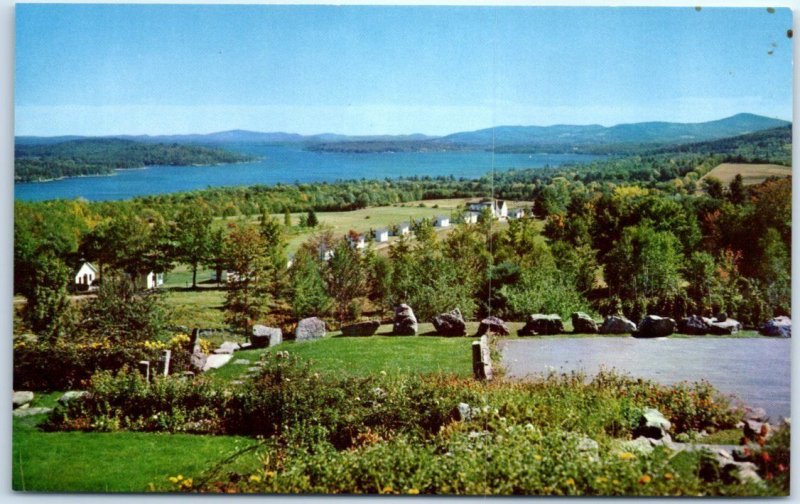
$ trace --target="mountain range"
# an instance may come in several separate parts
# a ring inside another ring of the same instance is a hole
[[[617,144],[680,144],[725,138],[764,130],[792,125],[787,121],[746,113],[742,113],[722,119],[698,123],[646,122],[623,124],[608,127],[600,125],[502,126],[466,132],[460,132],[438,137],[419,134],[405,135],[388,135],[354,136],[329,133],[314,135],[302,135],[294,133],[234,130],[205,134],[141,136],[119,135],[110,137],[144,142],[222,145],[230,143],[301,144],[312,146],[316,150],[340,150],[356,152],[399,150],[421,150],[478,149],[494,147],[529,147],[534,151],[537,147],[610,145]],[[86,138],[77,136],[47,137],[21,136],[15,138],[18,145],[49,143]]]

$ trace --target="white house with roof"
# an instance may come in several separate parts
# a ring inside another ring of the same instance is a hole
[[[366,246],[366,240],[364,234],[354,234],[350,233],[347,237],[349,245],[357,250],[364,249]]]
[[[463,216],[463,219],[466,224],[476,224],[478,221],[479,212],[470,211],[466,211]]]
[[[508,211],[508,218],[511,219],[518,219],[522,218],[526,215],[525,210],[526,209],[520,208],[516,208]]]
[[[445,228],[449,227],[450,223],[450,221],[449,217],[445,216],[437,216],[435,220],[435,227],[440,228]]]
[[[468,211],[480,213],[487,208],[491,211],[492,217],[499,219],[503,219],[508,217],[508,208],[507,203],[503,200],[496,200],[488,198],[485,198],[479,201],[469,203],[468,207]]]
[[[401,222],[397,227],[397,235],[400,236],[404,236],[409,234],[410,232],[410,224],[407,222]]]
[[[74,285],[77,290],[93,290],[97,288],[97,282],[99,279],[99,270],[94,265],[89,262],[84,262],[75,274],[74,281]]]
[[[385,227],[380,229],[376,229],[373,233],[375,241],[379,243],[388,242],[389,236],[389,231]]]
[[[152,271],[146,274],[142,274],[134,278],[133,283],[137,289],[146,290],[153,290],[164,284],[163,273],[156,273]]]

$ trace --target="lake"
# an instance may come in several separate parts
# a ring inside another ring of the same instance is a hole
[[[669,385],[684,380],[693,382],[705,379],[723,393],[736,396],[747,405],[764,408],[774,423],[778,422],[781,416],[790,417],[791,353],[791,339],[769,338],[663,338],[641,339],[629,337],[552,338],[539,337],[502,340],[502,360],[509,378],[518,378],[547,373],[551,368],[558,372],[584,371],[589,375],[594,375],[603,367]]]
[[[115,175],[61,179],[53,181],[15,184],[15,198],[21,200],[36,200],[84,198],[88,200],[119,200],[138,196],[204,189],[210,187],[286,183],[331,182],[347,179],[377,179],[419,176],[454,176],[458,178],[478,178],[491,172],[525,168],[537,168],[587,162],[601,157],[597,156],[570,154],[495,154],[483,151],[455,152],[376,153],[358,154],[306,151],[301,146],[233,144],[225,145],[226,149],[260,157],[257,161],[228,165],[206,166],[154,166],[140,169],[118,170]]]

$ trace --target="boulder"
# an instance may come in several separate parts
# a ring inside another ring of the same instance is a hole
[[[773,432],[772,428],[769,423],[759,421],[751,419],[744,419],[743,433],[744,437],[754,442],[760,438],[767,439],[772,436]]]
[[[623,316],[608,316],[604,321],[599,330],[600,334],[621,334],[632,333],[636,331],[636,324]]]
[[[593,334],[598,332],[598,326],[594,319],[586,313],[580,312],[575,312],[571,314],[571,320],[573,327],[573,332],[576,333]]]
[[[361,322],[341,327],[341,332],[343,336],[370,336],[374,335],[380,326],[380,321],[373,320],[371,321]]]
[[[86,391],[67,391],[58,398],[58,404],[65,405],[71,401],[77,399],[79,399],[90,394]]]
[[[255,325],[252,330],[252,333],[250,337],[250,342],[253,348],[264,348],[274,346],[282,342],[282,333],[281,329],[262,325]]]
[[[766,411],[762,408],[757,408],[745,407],[744,420],[754,420],[758,422],[766,422],[769,418]]]
[[[470,421],[472,417],[472,410],[469,404],[463,402],[458,404],[454,412],[454,415],[458,421]]]
[[[651,453],[654,451],[654,447],[647,438],[640,436],[634,439],[625,441],[620,444],[618,450],[615,450],[617,454],[626,452],[636,454],[646,455]]]
[[[449,312],[441,314],[433,318],[433,324],[437,333],[443,336],[467,336],[466,324],[459,309],[457,308]]]
[[[694,335],[708,335],[710,319],[695,315],[683,318],[678,322],[678,332],[683,334]]]
[[[34,393],[30,391],[14,391],[12,399],[13,401],[13,408],[16,409],[28,404],[33,401],[34,397]]]
[[[220,347],[214,350],[214,354],[221,354],[232,355],[235,351],[239,349],[240,347],[238,343],[229,341],[224,341],[220,346]]]
[[[307,341],[320,339],[326,335],[326,326],[324,321],[316,317],[311,317],[300,320],[297,325],[295,332],[295,340],[299,342],[302,341]]]
[[[709,324],[709,333],[716,335],[729,335],[737,333],[741,328],[741,324],[736,320],[726,317],[725,320],[712,319]]]
[[[720,448],[713,449],[709,448],[703,450],[700,460],[699,469],[699,476],[705,481],[710,482],[721,481],[728,484],[759,483],[763,480],[758,476],[756,465],[750,462],[736,462],[734,458],[727,450]]]
[[[395,309],[395,315],[393,323],[393,334],[398,335],[405,335],[412,336],[417,334],[418,328],[418,322],[411,307],[406,304],[400,304]]]
[[[768,321],[761,327],[759,331],[762,335],[776,337],[791,338],[791,318],[784,316],[779,316]]]
[[[52,408],[42,407],[30,407],[26,408],[18,408],[13,411],[13,417],[25,417],[40,414],[48,414],[52,412]]]
[[[196,344],[191,355],[190,360],[190,364],[192,369],[197,372],[201,372],[205,369],[208,356],[200,350],[200,345]]]
[[[637,337],[662,337],[671,335],[674,331],[676,327],[674,319],[652,315],[647,315],[640,323],[634,336]]]
[[[553,314],[548,315],[540,314],[534,314],[529,316],[525,326],[517,332],[521,336],[548,335],[560,334],[564,332],[563,324],[560,316]]]
[[[475,336],[481,336],[490,333],[498,335],[506,336],[510,335],[510,331],[504,321],[497,317],[491,316],[484,319],[480,322],[478,330]]]
[[[640,415],[637,427],[633,430],[633,436],[637,437],[641,436],[652,439],[661,439],[667,436],[672,424],[664,417],[662,413],[657,410],[652,408],[648,408]]]

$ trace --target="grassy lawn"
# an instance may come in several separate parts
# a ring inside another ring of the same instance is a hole
[[[734,179],[737,174],[741,174],[745,185],[753,185],[761,183],[769,176],[776,176],[780,177],[792,175],[792,168],[787,166],[771,164],[753,164],[723,163],[713,169],[701,178],[701,181],[708,177],[713,177],[719,179],[723,184],[728,185]]]
[[[224,321],[224,312],[222,308],[225,296],[225,290],[205,288],[204,289],[192,290],[177,289],[169,291],[165,297],[165,301],[168,307],[173,313],[171,322],[176,325],[181,325],[191,328],[195,327],[206,328],[224,328],[228,326]]]
[[[247,437],[125,432],[110,433],[42,432],[35,425],[44,419],[44,414],[30,417],[15,418],[13,422],[12,459],[12,488],[17,491],[64,492],[146,492],[151,482],[157,490],[165,491],[170,489],[169,476],[197,474],[245,447],[255,444],[256,440]],[[245,470],[249,464],[254,468],[258,462],[252,457],[243,457],[235,463]]]

